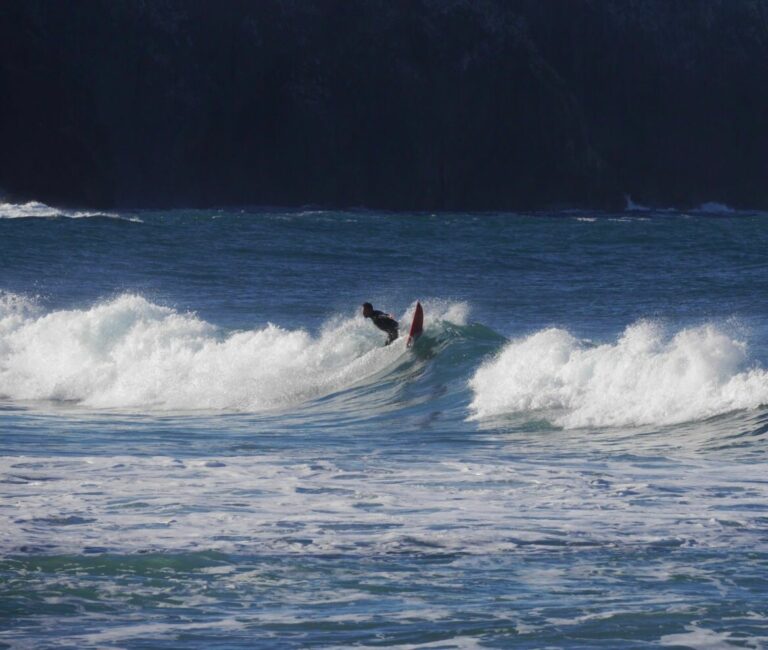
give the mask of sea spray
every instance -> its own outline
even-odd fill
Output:
[[[498,355],[480,367],[469,382],[474,394],[470,407],[475,418],[497,417],[520,412],[544,412],[557,424],[566,428],[671,424],[702,419],[732,410],[754,408],[768,401],[768,374],[764,369],[750,368],[747,346],[713,324],[683,329],[668,338],[658,323],[642,321],[627,328],[616,342],[595,346],[577,339],[564,329],[550,328],[508,343]]]

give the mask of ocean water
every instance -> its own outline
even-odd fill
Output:
[[[389,214],[371,211],[268,210],[66,211],[37,204],[0,204],[0,647],[155,648],[401,647],[406,648],[765,648],[768,635],[768,216],[709,204],[689,213],[634,208],[618,214],[577,211],[530,214]],[[394,314],[406,329],[417,299],[425,308],[425,333],[409,351],[402,338],[393,345],[358,313],[362,301]]]

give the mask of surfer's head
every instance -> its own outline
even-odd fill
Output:
[[[373,311],[373,307],[371,303],[365,302],[367,303],[363,303],[362,308],[362,312],[364,317],[368,317],[372,315]]]

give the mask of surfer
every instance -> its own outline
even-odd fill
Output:
[[[390,315],[378,310],[374,310],[372,304],[367,302],[363,304],[363,317],[371,319],[376,327],[388,334],[388,339],[384,346],[388,345],[398,338],[399,334],[398,328],[399,328],[398,322]]]

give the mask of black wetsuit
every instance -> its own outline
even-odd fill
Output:
[[[376,327],[384,331],[388,334],[388,339],[385,345],[388,345],[398,338],[399,334],[399,327],[398,322],[385,313],[377,310],[373,310],[370,315],[366,316],[367,318],[371,318]]]

